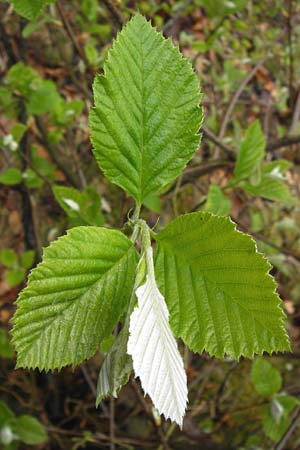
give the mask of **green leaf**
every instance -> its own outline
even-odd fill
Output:
[[[256,170],[260,165],[264,157],[265,153],[265,138],[259,122],[257,119],[256,121],[251,124],[247,130],[245,138],[242,143],[238,155],[234,171],[234,175],[233,180],[238,181],[249,178]]]
[[[199,147],[199,135],[196,134],[202,121],[202,109],[198,106],[200,99],[199,83],[190,63],[182,57],[178,49],[174,47],[169,39],[165,40],[139,13],[126,25],[118,36],[104,66],[104,76],[98,74],[94,83],[94,91],[95,105],[90,114],[91,139],[94,147],[94,155],[101,169],[110,180],[124,189],[141,204],[148,195],[156,193],[177,177]]]
[[[32,91],[32,86],[34,86],[40,82],[40,78],[38,72],[33,69],[32,67],[24,65],[21,61],[11,67],[8,72],[6,79],[8,86],[12,89],[17,91],[22,94],[25,98],[29,97]]]
[[[40,81],[34,90],[33,88],[27,104],[27,109],[29,114],[35,114],[37,115],[52,111],[56,106],[60,102],[61,98],[57,90],[57,88],[54,82],[50,80],[40,80]]]
[[[101,199],[95,190],[91,186],[82,192],[74,188],[55,185],[57,186],[53,186],[53,193],[57,201],[61,207],[71,219],[79,219],[77,225],[103,225],[104,221],[104,218],[101,212]]]
[[[119,391],[123,385],[127,383],[131,372],[133,368],[131,356],[127,352],[127,346],[129,335],[129,327],[131,314],[136,303],[135,292],[136,289],[144,280],[146,272],[146,262],[143,256],[139,261],[136,271],[135,283],[131,294],[131,298],[129,304],[125,317],[123,327],[107,354],[103,363],[98,377],[96,403],[97,407],[103,399],[110,395],[117,397]]]
[[[254,385],[256,390],[259,394],[267,397],[272,395],[278,392],[281,388],[282,383],[282,379],[279,371],[275,368],[268,362],[262,359],[258,359],[254,362],[251,374],[251,379]]]
[[[161,203],[159,195],[153,194],[151,194],[145,198],[143,202],[143,205],[147,207],[149,209],[157,214],[160,214],[161,212]]]
[[[96,47],[91,43],[90,43],[86,45],[85,44],[84,51],[89,63],[93,66],[96,67],[98,66],[101,59],[100,55]]]
[[[42,11],[46,4],[50,3],[50,1],[48,0],[10,0],[10,1],[13,5],[16,12],[29,20],[33,20],[37,18]]]
[[[293,410],[300,402],[294,397],[287,395],[279,395],[273,398],[271,402],[264,410],[263,418],[262,419],[263,429],[265,433],[269,438],[275,442],[279,441],[288,429],[290,425],[291,420],[290,415]]]
[[[55,185],[52,189],[55,198],[61,207],[66,213],[69,217],[74,218],[80,216],[81,212],[84,207],[83,198],[82,200],[81,192],[75,188],[64,186]]]
[[[96,407],[98,407],[101,401],[105,398],[111,395],[116,397],[121,387],[128,382],[130,374],[132,370],[132,359],[127,353],[127,345],[129,334],[128,327],[123,327],[112,346],[106,355],[99,374],[97,386]]]
[[[235,0],[231,1],[221,0],[200,0],[200,3],[203,7],[210,18],[221,17],[241,11],[245,6],[248,0]]]
[[[69,230],[67,235],[60,238],[45,249],[43,261],[31,272],[27,286],[21,293],[17,301],[18,308],[14,318],[13,339],[18,355],[17,367],[36,367],[47,370],[62,367],[69,364],[75,365],[92,356],[97,350],[102,340],[111,334],[113,328],[128,304],[133,285],[137,253],[131,241],[119,231],[95,227],[80,227]]]
[[[34,262],[35,255],[35,251],[33,250],[28,250],[23,253],[20,260],[21,266],[25,269],[30,269],[32,266]]]
[[[35,171],[29,168],[27,168],[23,173],[23,177],[26,187],[32,189],[41,187],[43,184],[43,180],[39,177]]]
[[[0,183],[4,184],[5,185],[14,185],[19,184],[22,180],[22,173],[19,169],[15,168],[9,168],[0,174]]]
[[[284,326],[284,315],[279,297],[275,292],[276,283],[268,273],[270,266],[262,254],[257,253],[255,244],[251,237],[235,230],[235,225],[229,218],[217,217],[205,212],[199,212],[180,216],[154,237],[157,241],[156,260],[156,270],[160,290],[165,297],[170,313],[170,323],[176,336],[180,337],[193,350],[199,352],[206,351],[218,357],[229,356],[237,359],[242,355],[249,357],[266,352],[289,350],[289,341]]]
[[[24,443],[30,445],[37,445],[42,443],[46,441],[48,437],[47,433],[43,425],[35,418],[28,415],[24,415],[15,419],[13,428],[14,432],[18,435],[20,440]]]
[[[13,249],[6,248],[2,248],[1,250],[0,248],[0,263],[7,267],[11,267],[15,265],[17,262],[17,256]]]
[[[6,271],[5,276],[5,278],[9,285],[12,287],[16,286],[22,282],[24,278],[25,274],[25,272],[23,268],[14,268],[16,269],[11,269]]]
[[[259,184],[257,185],[245,184],[243,187],[245,191],[255,196],[260,196],[267,199],[271,200],[288,201],[292,199],[289,189],[285,183],[285,182],[279,179],[274,178],[268,174],[262,176]]]
[[[0,426],[14,418],[14,414],[8,406],[4,402],[0,400]]]
[[[14,355],[14,350],[6,333],[4,330],[0,329],[0,357],[5,358],[12,358]],[[1,422],[1,403],[0,405],[0,424]]]
[[[55,172],[56,170],[55,166],[49,161],[45,158],[41,157],[39,154],[38,149],[36,146],[32,146],[31,151],[31,161],[34,168],[50,182],[55,180],[56,176]],[[39,180],[40,182],[44,182],[40,179]]]
[[[4,402],[0,400],[0,444],[1,444],[5,445],[5,449],[11,449],[10,445],[12,442],[14,438],[13,432],[11,427],[11,423],[12,423],[15,417],[14,414],[8,406]],[[1,352],[0,355],[1,357]]]
[[[271,173],[275,171],[278,173],[283,175],[288,169],[292,167],[292,163],[290,161],[282,159],[278,160],[276,160],[271,162],[264,165],[263,170],[264,173]]]
[[[221,188],[217,185],[211,184],[209,190],[205,206],[205,210],[220,216],[225,216],[229,215],[231,208],[231,202],[229,198],[224,194]]]
[[[1,113],[6,117],[12,119],[17,119],[18,109],[18,101],[12,94],[8,88],[7,90],[7,86],[0,86],[0,101]]]
[[[59,126],[68,126],[74,119],[77,115],[81,113],[84,107],[84,103],[80,100],[74,100],[70,102],[65,101],[62,99],[60,99],[59,103],[56,104],[55,109],[51,113],[51,117],[54,123]]]
[[[10,131],[11,134],[16,142],[20,142],[20,141],[22,138],[27,129],[27,126],[21,123],[15,123],[17,124],[13,125]]]

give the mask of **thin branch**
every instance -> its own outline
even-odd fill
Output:
[[[115,450],[116,446],[115,445],[115,425],[114,421],[115,417],[115,407],[114,398],[112,397],[110,397],[109,402],[109,407],[110,405],[109,412],[110,410],[109,419],[109,424],[110,444],[110,450]]]
[[[14,64],[18,62],[18,59],[15,54],[13,49],[9,35],[6,32],[4,25],[0,19],[0,32],[1,40],[3,44],[3,46],[7,54],[10,64],[10,65]]]
[[[267,144],[266,149],[267,151],[271,151],[284,147],[295,144],[299,144],[300,142],[300,135],[296,135],[294,136],[285,136],[275,141],[271,142]]]
[[[232,97],[223,119],[218,136],[218,139],[221,141],[223,138],[231,116],[233,110],[240,96],[247,85],[252,79],[255,75],[256,73],[264,63],[268,57],[268,54],[262,57],[256,64],[249,73],[242,81],[239,87],[236,91]]]
[[[22,199],[22,220],[24,231],[24,237],[26,249],[31,250],[37,250],[40,254],[40,247],[38,244],[39,241],[35,227],[35,224],[33,214],[33,210],[31,202],[30,194],[24,182],[20,183],[20,191]],[[28,139],[28,130],[26,130],[23,135],[19,143],[20,154],[22,159],[21,164],[22,172],[25,172],[27,165]],[[26,124],[27,116],[24,103],[20,99],[20,110],[19,117],[20,123]]]
[[[161,428],[156,422],[151,411],[150,410],[148,405],[145,399],[142,394],[138,385],[133,377],[131,377],[130,382],[130,384],[134,391],[137,397],[147,416],[153,425],[156,432],[161,445],[164,450],[166,449],[166,443],[164,434],[161,429]]]
[[[294,97],[293,96],[293,92],[294,72],[294,57],[292,41],[292,37],[293,29],[292,25],[293,9],[293,0],[288,0],[288,13],[287,20],[288,42],[289,64],[289,90],[290,98]]]
[[[206,175],[213,172],[218,169],[223,168],[233,168],[233,163],[230,162],[225,160],[215,160],[217,161],[213,161],[205,162],[205,161],[198,165],[190,168],[187,168],[183,173],[182,179],[181,182],[182,185],[189,183],[197,179],[202,176]]]
[[[234,161],[235,159],[235,152],[227,145],[223,143],[221,139],[214,134],[209,128],[204,125],[201,128],[202,134],[203,132],[203,137],[210,141],[214,143],[223,150],[224,150],[230,160]]]
[[[223,379],[219,387],[216,395],[214,404],[215,408],[215,418],[220,418],[222,414],[221,412],[220,405],[221,399],[223,395],[227,382],[230,376],[237,366],[237,362],[233,361],[230,366]]]
[[[164,33],[173,27],[176,22],[178,21],[182,14],[188,6],[193,3],[193,0],[187,0],[181,4],[171,18],[166,22],[162,28],[163,33]]]
[[[263,235],[260,233],[251,231],[251,235],[257,239],[263,242],[269,246],[275,249],[281,253],[285,255],[295,259],[298,262],[300,262],[300,255],[297,254],[293,252],[275,244],[269,240]],[[249,232],[248,228],[236,219],[236,218],[232,217],[232,218],[238,225],[240,229],[247,233]]]
[[[103,2],[106,8],[109,12],[117,27],[117,28],[121,28],[125,22],[125,20],[120,10],[115,6],[111,0],[103,0]]]
[[[252,69],[246,77],[241,83],[237,90],[232,97],[229,104],[220,127],[218,137],[221,142],[224,136],[233,110],[237,102],[243,91],[247,85],[252,79],[260,68],[268,58],[270,52],[273,48],[274,44],[279,41],[285,33],[286,29],[284,28],[270,45],[268,49],[266,50],[265,55],[261,58],[259,60]],[[219,156],[219,149],[217,146],[214,156],[215,159]]]
[[[209,140],[217,145],[225,151],[227,155],[229,160],[234,161],[236,158],[236,153],[231,147],[223,143],[207,126],[201,126],[201,130],[203,133],[203,137]],[[277,149],[295,144],[300,144],[300,135],[291,136],[287,135],[275,141],[272,141],[266,144],[266,151],[270,152]],[[300,95],[299,97],[299,106],[300,104]]]
[[[89,374],[87,369],[84,364],[81,364],[80,367],[82,373],[94,397],[96,398],[97,394],[96,388]]]
[[[300,116],[300,89],[299,87],[297,97],[294,108],[292,119],[288,135],[293,135],[299,122]]]
[[[293,417],[291,421],[290,425],[288,429],[277,444],[275,444],[274,449],[275,450],[282,450],[285,448],[287,448],[286,445],[289,439],[290,439],[299,423],[300,419],[300,411],[299,407],[296,407],[293,413]]]
[[[56,148],[49,142],[45,128],[42,120],[39,116],[35,116],[36,124],[41,136],[43,145],[44,145],[52,160],[62,172],[66,177],[69,183],[74,187],[80,187],[78,181],[77,177],[75,177],[73,173],[69,168],[67,164],[65,164],[58,158]]]
[[[58,13],[59,13],[61,19],[65,30],[79,56],[84,62],[86,66],[92,74],[94,77],[94,73],[95,73],[88,60],[83,49],[80,46],[77,41],[70,23],[65,14],[62,6],[61,5],[60,0],[58,0],[56,4]]]

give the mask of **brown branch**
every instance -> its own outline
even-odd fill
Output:
[[[293,30],[292,24],[293,10],[293,0],[288,0],[288,6],[287,27],[288,42],[289,64],[289,91],[290,97],[292,100],[293,96],[294,68],[294,63],[293,42],[293,36],[292,38]]]
[[[299,87],[297,97],[294,108],[292,119],[289,131],[289,135],[293,135],[299,122],[300,116],[300,89]]]
[[[240,96],[247,85],[252,79],[256,73],[264,63],[268,57],[268,53],[260,59],[245,78],[244,78],[236,91],[232,97],[228,107],[225,113],[223,120],[221,124],[220,129],[218,136],[218,139],[221,141],[223,138],[231,116],[233,110]]]
[[[30,195],[26,185],[23,181],[19,186],[19,191],[21,195],[22,203],[22,222],[24,233],[25,248],[39,251],[38,238],[35,228],[32,205]],[[11,43],[10,38],[7,33],[3,24],[0,23],[0,31],[2,40],[5,45],[5,49],[8,59],[8,66],[10,67],[18,61],[14,53]],[[27,169],[28,147],[28,130],[26,130],[19,143],[19,147],[21,158],[21,164],[23,173]],[[26,125],[27,119],[27,115],[25,106],[23,100],[19,98],[19,104],[20,110],[18,117],[20,123]],[[21,39],[22,46],[24,44]]]
[[[68,181],[72,186],[77,188],[80,187],[77,177],[75,177],[73,173],[69,168],[69,166],[61,161],[57,155],[57,151],[55,147],[48,141],[47,133],[42,120],[39,116],[35,116],[36,124],[42,139],[42,143],[45,147],[49,155],[52,160],[66,177]]]
[[[6,32],[4,25],[0,19],[0,34],[2,43],[8,57],[10,65],[14,64],[18,62],[18,59],[15,54],[13,49],[9,35]]]
[[[300,418],[300,411],[299,407],[296,407],[293,412],[292,420],[288,429],[282,437],[279,442],[275,444],[274,449],[275,450],[282,450],[285,448],[287,448],[286,445],[289,439],[290,439],[296,428],[299,424]]]
[[[286,32],[286,28],[284,28],[274,40],[270,45],[268,49],[265,51],[265,55],[261,58],[259,60],[252,69],[247,76],[243,79],[238,88],[232,97],[228,106],[221,124],[220,129],[218,137],[221,142],[224,136],[233,110],[237,102],[243,91],[247,85],[252,79],[260,68],[269,57],[270,52],[272,49],[275,43],[279,41]],[[214,156],[215,159],[219,156],[219,149],[217,146]]]
[[[21,182],[19,189],[22,200],[22,221],[24,232],[24,237],[25,245],[26,249],[31,250],[36,250],[35,262],[39,261],[38,260],[38,254],[40,255],[41,251],[39,243],[38,233],[36,232],[35,225],[33,210],[29,191],[25,183]],[[19,147],[21,158],[21,164],[22,172],[25,172],[27,168],[28,148],[28,130],[26,130],[21,139],[19,143]],[[20,99],[20,112],[18,117],[21,124],[26,124],[27,120],[27,116],[24,103]]]
[[[235,152],[227,145],[223,143],[221,139],[214,134],[209,128],[204,125],[201,128],[202,134],[203,132],[203,137],[212,142],[224,150],[228,157],[228,159],[234,161],[235,159]]]
[[[157,434],[157,438],[159,439],[161,445],[164,450],[166,449],[166,443],[164,434],[161,429],[159,425],[157,424],[149,407],[145,399],[141,393],[140,389],[134,378],[131,377],[130,382],[130,384],[146,414],[148,418],[152,424]]]
[[[109,402],[109,425],[110,445],[110,450],[115,450],[116,447],[115,444],[115,402],[113,397],[110,397]]]
[[[225,160],[217,160],[215,161],[203,162],[197,166],[189,168],[186,169],[183,174],[181,182],[182,185],[189,183],[195,180],[200,177],[213,172],[218,169],[223,168],[233,168],[233,163],[230,162]]]
[[[84,62],[86,66],[92,74],[94,76],[95,72],[91,66],[85,54],[84,50],[80,46],[77,41],[70,23],[65,14],[62,6],[61,5],[60,0],[58,0],[56,4],[58,13],[59,13],[61,19],[65,30],[79,56]]]
[[[232,216],[232,218],[237,224],[241,230],[247,233],[251,233],[252,236],[268,245],[269,246],[275,249],[281,253],[293,258],[299,262],[300,262],[300,255],[297,254],[291,251],[277,245],[270,241],[263,235],[257,232],[249,232],[248,227],[247,227],[236,219],[236,218]]]
[[[170,19],[166,22],[162,28],[163,33],[165,33],[174,26],[174,24],[178,21],[182,14],[185,10],[193,1],[194,0],[187,0],[181,5],[180,5],[176,11]]]
[[[272,151],[277,149],[295,144],[299,144],[300,142],[300,136],[298,135],[294,136],[285,136],[275,141],[271,142],[267,144],[266,149],[268,151]]]
[[[203,134],[203,137],[209,140],[217,145],[225,151],[227,155],[229,160],[234,161],[236,158],[236,152],[229,146],[225,144],[206,126],[201,126],[201,130]],[[266,147],[266,151],[270,152],[277,149],[288,146],[300,143],[300,135],[291,136],[287,135],[277,140],[267,143]],[[300,105],[300,99],[299,103]],[[299,97],[300,98],[300,94]]]
[[[103,2],[106,8],[114,21],[117,28],[121,28],[125,22],[125,20],[120,10],[115,6],[111,0],[103,0]]]

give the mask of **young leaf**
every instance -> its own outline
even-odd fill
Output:
[[[128,381],[132,368],[132,358],[127,352],[127,346],[129,335],[129,329],[130,319],[135,303],[135,291],[137,286],[138,286],[144,281],[146,268],[146,264],[144,255],[139,261],[136,271],[135,281],[134,286],[122,329],[106,356],[100,371],[98,379],[97,388],[96,407],[106,397],[110,395],[117,397],[118,392],[123,385]]]
[[[110,395],[117,397],[118,392],[123,385],[126,384],[129,379],[130,374],[132,370],[132,359],[127,353],[127,345],[129,334],[128,327],[123,327],[112,346],[106,355],[99,374],[97,388],[96,406],[98,406],[103,399]]]
[[[53,188],[53,193],[57,201],[61,207],[66,213],[70,219],[77,219],[77,225],[96,225],[100,226],[103,225],[104,218],[101,212],[101,200],[98,194],[89,187],[82,192],[74,188],[70,187],[55,185]]]
[[[236,359],[243,355],[251,358],[255,353],[260,354],[264,352],[283,351],[289,349],[289,342],[283,323],[284,317],[279,298],[275,291],[276,284],[268,273],[270,266],[265,258],[257,252],[255,244],[251,237],[235,230],[235,225],[229,218],[217,217],[205,212],[198,212],[179,217],[157,235],[156,270],[160,290],[165,297],[170,313],[170,323],[175,335],[181,337],[192,350],[199,352],[206,351],[218,357],[222,357],[226,354]]]
[[[14,350],[9,339],[8,338],[6,332],[2,329],[0,327],[0,357],[3,358],[12,358],[14,355]],[[1,410],[0,412],[0,423],[1,421]]]
[[[13,5],[16,12],[29,20],[33,20],[36,19],[43,9],[46,4],[50,3],[54,0],[9,0]]]
[[[133,286],[137,254],[130,240],[118,231],[94,227],[79,227],[69,230],[67,235],[60,238],[45,249],[43,261],[31,272],[27,286],[21,293],[17,301],[18,308],[14,318],[13,339],[18,355],[18,367],[36,367],[47,370],[62,367],[69,364],[75,365],[92,356],[100,345],[102,339],[108,336],[128,304]]]
[[[1,173],[0,176],[0,183],[4,184],[5,185],[14,185],[19,184],[22,180],[22,173],[19,169],[15,168],[8,168],[8,169]]]
[[[254,385],[257,392],[261,395],[266,396],[270,396],[276,393],[280,390],[282,383],[282,378],[279,371],[268,362],[262,359],[258,359],[254,362],[251,374],[251,379]]]
[[[290,425],[291,421],[291,414],[294,409],[297,405],[300,406],[300,401],[296,398],[292,396],[286,395],[277,395],[272,401],[264,410],[262,421],[264,431],[267,436],[274,441],[279,441],[288,429]],[[275,408],[281,412],[279,414],[274,411]],[[276,407],[274,404],[276,401]]]
[[[49,438],[46,431],[42,424],[35,418],[28,415],[22,415],[24,416],[17,417],[14,422],[13,427],[14,432],[19,438],[23,443],[30,445],[36,445],[40,444],[44,442]]]
[[[251,124],[247,130],[245,138],[242,143],[238,155],[234,171],[234,180],[238,181],[249,178],[255,171],[260,164],[264,157],[265,151],[265,138],[259,122],[257,119],[256,121]]]
[[[39,115],[51,111],[53,111],[57,104],[60,102],[61,98],[57,90],[57,88],[54,82],[50,80],[41,80],[38,84],[35,89],[33,89],[31,94],[27,105],[27,109],[29,114],[35,114]]]
[[[0,263],[7,267],[12,267],[16,265],[17,263],[17,256],[14,250],[7,248],[4,248],[0,249]]]
[[[243,186],[244,190],[255,196],[260,196],[270,200],[288,201],[292,199],[289,189],[285,183],[282,179],[277,179],[273,177],[268,174],[264,174],[261,179],[260,183],[257,185],[252,185],[248,183]]]
[[[15,267],[17,268],[10,269],[6,271],[5,275],[5,279],[11,287],[17,286],[19,284],[23,281],[25,274],[25,270],[21,267]]]
[[[5,422],[9,421],[14,418],[14,414],[10,409],[4,402],[0,400],[0,425],[4,424]]]
[[[209,188],[209,191],[207,196],[207,200],[205,206],[205,210],[213,213],[217,215],[222,215],[226,216],[230,213],[231,207],[231,202],[229,198],[224,194],[221,188],[217,185],[211,184]]]
[[[32,266],[34,262],[35,256],[35,251],[33,250],[26,250],[22,255],[20,260],[21,266],[22,268],[26,269],[30,269]]]
[[[147,273],[146,282],[135,291],[138,299],[138,305],[134,310],[130,318],[129,337],[127,351],[132,357],[135,375],[140,378],[143,389],[151,398],[159,413],[176,422],[181,426],[187,403],[187,381],[182,359],[178,350],[177,344],[169,325],[169,313],[163,297],[157,287],[154,272],[152,250],[151,246],[147,251]]]
[[[177,177],[193,155],[199,145],[199,135],[196,134],[202,121],[202,111],[199,107],[200,95],[198,80],[189,62],[183,58],[178,49],[174,47],[169,39],[165,40],[139,13],[127,24],[118,36],[104,66],[104,76],[98,74],[94,83],[95,106],[90,113],[91,138],[94,148],[94,155],[100,167],[108,178],[125,190],[141,204],[146,197],[160,190]]]
[[[292,167],[292,163],[290,161],[282,159],[278,159],[280,160],[275,160],[265,164],[262,170],[263,173],[267,173],[272,174],[277,173],[277,177],[282,179],[284,174]]]

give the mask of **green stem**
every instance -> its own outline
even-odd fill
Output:
[[[141,231],[142,247],[142,251],[146,254],[148,248],[152,247],[151,246],[150,228],[149,227],[146,222],[142,219],[140,219],[138,223]]]
[[[134,226],[131,238],[131,242],[135,243],[138,237],[140,229],[139,224],[139,220],[140,208],[141,210],[140,205],[136,204],[136,206],[133,215],[131,220],[130,218],[130,222],[133,223]]]

